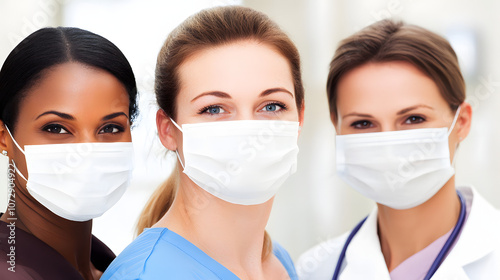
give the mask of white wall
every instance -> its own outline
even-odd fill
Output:
[[[295,260],[301,252],[314,244],[348,230],[370,211],[374,204],[347,187],[335,174],[334,151],[335,132],[329,120],[325,86],[329,62],[340,39],[349,35],[370,23],[387,16],[395,16],[408,22],[421,25],[445,36],[453,31],[476,38],[477,53],[458,53],[463,62],[474,61],[477,69],[467,70],[468,99],[474,106],[473,128],[469,136],[461,145],[457,160],[457,182],[474,184],[491,203],[500,209],[500,189],[496,186],[500,178],[500,126],[496,121],[500,114],[500,52],[500,37],[496,28],[500,22],[497,15],[500,10],[500,4],[492,0],[469,1],[461,0],[444,0],[440,1],[422,0],[294,0],[288,1],[246,0],[243,4],[265,12],[282,26],[296,43],[302,56],[304,79],[306,90],[306,118],[299,142],[300,148],[298,171],[279,192],[268,227],[272,236],[289,250]],[[14,38],[21,38],[40,26],[61,24],[78,26],[103,35],[119,46],[130,60],[136,74],[141,94],[141,110],[143,114],[133,133],[138,155],[134,183],[120,202],[102,217],[95,220],[95,234],[107,243],[118,253],[132,240],[132,229],[138,215],[149,195],[159,182],[168,176],[174,158],[166,159],[157,141],[153,118],[155,111],[152,86],[156,54],[169,31],[187,16],[202,8],[226,1],[169,1],[151,0],[147,1],[129,0],[125,1],[109,0],[103,1],[63,0],[1,0],[0,5],[0,64],[13,47]]]

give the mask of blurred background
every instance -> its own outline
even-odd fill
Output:
[[[189,15],[208,7],[234,4],[247,6],[265,12],[285,30],[296,44],[301,54],[306,95],[305,123],[299,141],[300,150],[298,172],[290,178],[278,194],[267,229],[273,238],[287,248],[295,261],[308,247],[349,230],[373,208],[374,204],[352,190],[335,175],[335,130],[330,122],[325,89],[329,63],[340,40],[367,25],[381,19],[392,17],[425,27],[448,38],[457,52],[467,85],[468,101],[474,109],[472,131],[460,147],[456,163],[458,185],[471,184],[496,207],[500,208],[500,127],[496,121],[500,114],[500,37],[497,27],[500,23],[500,1],[488,0],[469,1],[465,0],[282,0],[230,0],[222,1],[200,0],[22,0],[0,0],[0,64],[20,40],[39,28],[47,26],[75,26],[95,32],[114,42],[126,55],[134,69],[140,92],[140,116],[133,129],[133,139],[136,150],[136,166],[132,185],[119,203],[101,217],[94,220],[94,234],[119,254],[134,237],[134,228],[139,214],[151,194],[158,184],[168,177],[176,159],[174,155],[167,153],[157,140],[155,122],[156,107],[153,92],[154,70],[157,54],[168,33]],[[1,173],[0,210],[5,210],[6,190],[4,166]],[[2,159],[1,164],[5,166],[6,161]]]

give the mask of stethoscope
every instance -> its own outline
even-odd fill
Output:
[[[424,280],[428,280],[432,277],[439,267],[444,260],[447,254],[450,250],[455,241],[458,237],[461,230],[464,224],[466,215],[466,207],[464,199],[459,191],[457,191],[461,206],[458,220],[451,234],[444,245],[431,266],[424,279]],[[332,280],[337,280],[339,276],[342,264],[345,258],[345,255],[348,245],[364,223],[368,217],[365,217],[362,221],[357,224],[348,237],[344,245],[338,260],[333,276]]]

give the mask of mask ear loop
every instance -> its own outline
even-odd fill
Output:
[[[179,161],[183,169],[185,169],[185,167],[181,159],[177,149],[175,150],[178,160],[179,158]],[[171,121],[175,126],[176,127],[183,133],[183,131],[181,127],[171,118],[170,119]]]
[[[14,138],[9,129],[5,124],[5,127],[12,140],[19,150],[26,156],[25,152],[24,151],[17,142]],[[14,161],[15,160],[12,160],[14,167],[15,171],[19,174],[21,178],[25,180],[26,182],[28,181],[25,176],[21,173]]]
[[[453,130],[457,120],[460,112],[461,106],[458,107],[456,112],[452,123],[450,128],[448,132],[448,138],[449,136]]]
[[[454,128],[460,112],[461,106],[459,106],[456,112],[452,123],[450,128],[448,132],[448,137],[449,137]],[[455,166],[455,161],[457,157],[457,154],[459,146],[458,144],[455,150],[455,154],[454,152],[453,159],[451,165],[454,166]]]

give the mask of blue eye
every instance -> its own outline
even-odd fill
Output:
[[[199,111],[199,114],[204,114],[215,115],[227,112],[220,106],[216,105],[213,105],[205,107]]]
[[[54,134],[69,134],[69,133],[62,125],[56,124],[50,124],[42,128],[43,131]]]
[[[279,107],[275,104],[270,104],[268,105],[267,105],[263,108],[265,108],[265,111],[276,111],[278,108]]]
[[[277,112],[286,109],[286,105],[285,105],[281,103],[268,103],[270,104],[266,104],[263,108],[262,111],[271,112]]]
[[[359,120],[361,121],[357,121],[351,124],[351,127],[354,127],[356,129],[367,129],[373,127],[373,125],[370,121],[364,120]]]
[[[208,109],[208,110],[210,114],[219,114],[221,110],[221,108],[219,107],[215,107]]]
[[[119,133],[124,131],[124,128],[118,125],[112,124],[111,124],[102,128],[99,132],[99,134],[103,134],[107,133],[114,134]]]

